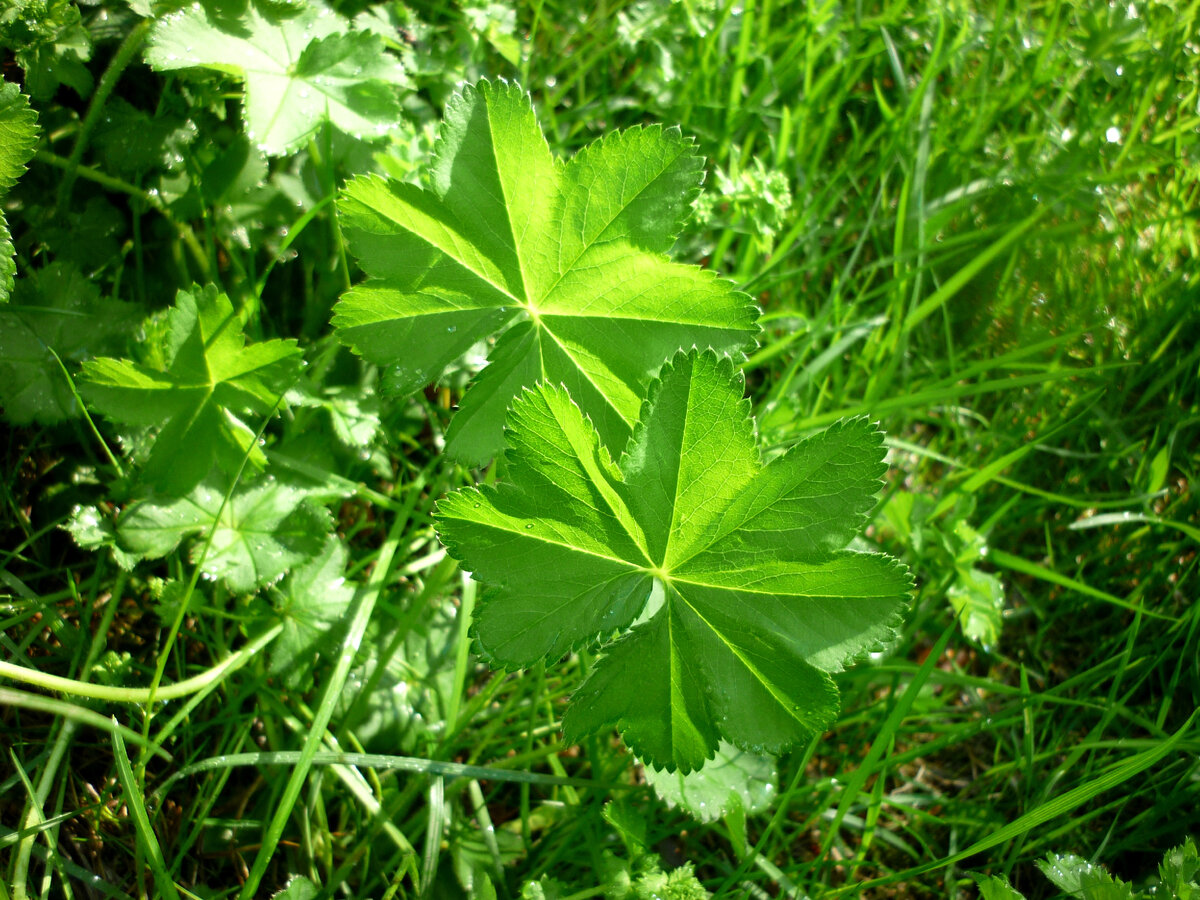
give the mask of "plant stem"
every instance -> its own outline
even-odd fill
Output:
[[[57,198],[57,208],[61,210],[68,207],[77,170],[88,143],[91,134],[107,100],[120,76],[139,50],[153,24],[153,19],[148,18],[141,21],[130,31],[111,61],[93,95],[85,118],[76,138],[64,177],[59,187]]]
[[[190,225],[177,221],[160,198],[122,179],[108,175],[90,167],[74,164],[70,160],[48,151],[38,151],[34,157],[35,161],[73,173],[78,176],[91,181],[108,190],[127,194],[146,203],[157,212],[163,215],[172,225],[186,244],[203,276],[207,280],[211,279],[211,270],[206,252],[196,237]]]
[[[283,629],[283,624],[277,624],[213,667],[198,675],[180,682],[143,688],[124,688],[93,684],[84,681],[59,677],[0,660],[0,675],[49,690],[58,691],[78,697],[83,697],[111,702],[145,704],[155,701],[175,699],[193,694],[242,666],[256,653],[271,642]]]
[[[26,828],[36,824],[40,811],[54,784],[55,777],[69,747],[76,728],[76,722],[66,717],[57,732],[50,756],[40,776],[35,795],[31,800],[23,823]],[[92,640],[80,671],[81,681],[86,682],[90,671],[106,643],[108,634],[129,576],[125,571],[119,571],[98,626],[93,633]],[[18,894],[23,888],[36,834],[23,839],[18,849],[13,881]],[[51,836],[56,835],[58,830],[56,825],[51,831]]]

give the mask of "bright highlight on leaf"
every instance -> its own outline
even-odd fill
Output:
[[[754,340],[757,312],[749,298],[707,270],[670,262],[666,256],[701,186],[702,161],[677,129],[645,128],[611,134],[565,162],[553,157],[536,121],[529,99],[516,85],[482,82],[449,101],[430,177],[431,190],[377,177],[356,178],[346,187],[339,205],[345,235],[370,280],[347,294],[335,309],[339,338],[372,361],[388,367],[388,389],[404,394],[422,387],[476,343],[506,328],[490,355],[490,363],[465,397],[447,435],[450,454],[478,463],[502,451],[505,408],[522,390],[542,380],[565,385],[608,445],[619,446],[628,438],[646,388],[663,362],[679,348],[695,345],[736,353]]]
[[[438,530],[449,551],[486,586],[476,615],[476,635],[484,654],[503,667],[518,668],[626,632],[604,646],[605,655],[575,696],[563,723],[568,739],[616,726],[637,755],[657,768],[695,770],[711,757],[722,739],[751,752],[779,753],[829,726],[838,711],[838,695],[831,675],[890,637],[912,583],[906,568],[888,556],[845,550],[863,526],[885,470],[881,434],[863,418],[840,423],[763,466],[741,376],[727,357],[694,351],[677,355],[653,385],[619,464],[565,389],[542,384],[519,397],[508,416],[508,485],[459,490],[438,504]]]
[[[359,138],[382,133],[400,117],[402,109],[395,87],[405,81],[399,61],[385,53],[381,37],[371,32],[349,32],[349,22],[315,1],[293,17],[266,17],[251,3],[240,20],[215,17],[199,4],[165,17],[155,28],[145,58],[159,71],[203,66],[245,79],[244,115],[248,133],[264,152],[275,157],[295,149],[308,140],[326,118],[337,128]]]
[[[132,425],[162,426],[143,470],[144,480],[170,495],[181,496],[200,482],[219,459],[226,471],[234,472],[244,457],[261,461],[261,452],[254,443],[254,432],[236,416],[246,411],[260,417],[271,413],[300,370],[301,353],[294,340],[272,340],[246,346],[241,321],[226,295],[211,286],[178,292],[176,306],[169,311],[161,353],[164,364],[162,370],[120,359],[100,358],[85,363],[81,389],[90,407],[116,421]]]

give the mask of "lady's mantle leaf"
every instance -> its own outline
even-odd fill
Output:
[[[354,587],[344,579],[347,556],[346,546],[333,536],[328,536],[320,552],[311,560],[295,569],[275,593],[277,610],[284,624],[284,631],[271,645],[269,671],[280,678],[288,688],[297,688],[307,681],[311,684],[312,666],[319,652],[326,652],[335,647],[336,626],[343,618],[355,594]]]
[[[211,579],[220,578],[235,593],[248,593],[283,576],[289,569],[314,557],[321,549],[330,526],[328,513],[308,500],[304,492],[274,481],[266,481],[236,492],[221,509],[226,489],[211,479],[197,486],[188,496],[172,501],[146,500],[129,507],[116,524],[116,541],[124,559],[157,558],[169,554],[183,539],[194,535],[205,539],[211,532],[211,543],[202,562],[202,572]],[[192,556],[198,560],[203,540],[193,545]]]
[[[715,757],[700,769],[690,773],[657,771],[651,767],[644,767],[645,778],[668,807],[680,807],[700,822],[714,822],[739,807],[748,815],[756,814],[769,808],[775,797],[775,785],[778,779],[775,761],[771,758],[745,752],[723,742],[716,752]]]
[[[162,355],[165,364],[162,370],[120,359],[102,358],[84,363],[83,395],[92,408],[117,421],[131,425],[162,426],[142,473],[146,481],[174,497],[183,495],[206,477],[220,453],[231,469],[237,466],[245,454],[254,452],[253,433],[231,413],[246,411],[259,415],[269,415],[299,372],[301,353],[294,340],[273,340],[246,346],[241,323],[228,298],[212,286],[179,292],[175,308],[169,311]]]
[[[448,104],[430,179],[432,191],[376,177],[355,178],[344,191],[339,206],[346,235],[370,281],[348,293],[336,307],[334,323],[342,340],[373,361],[388,366],[388,389],[403,393],[422,387],[480,340],[507,326],[479,380],[466,395],[448,433],[448,451],[467,461],[483,461],[501,450],[504,413],[512,398],[541,379],[565,384],[607,443],[617,447],[628,438],[646,387],[663,362],[680,347],[708,346],[723,352],[739,351],[755,337],[757,311],[748,297],[704,269],[669,262],[665,257],[699,190],[703,163],[677,129],[643,128],[610,135],[564,163],[551,155],[527,97],[517,86],[483,82],[456,95]]]
[[[358,137],[377,134],[393,124],[403,111],[394,86],[405,81],[399,62],[385,53],[381,36],[367,32],[346,33],[350,23],[323,6],[312,2],[293,18],[267,18],[250,3],[242,20],[231,21],[214,16],[199,4],[166,17],[155,27],[146,56],[151,66],[159,70],[206,67],[244,78],[246,86],[244,113],[248,133],[264,152],[277,157],[301,146],[327,117],[336,128]]]
[[[616,725],[638,756],[658,768],[694,770],[712,755],[722,739],[751,752],[779,753],[827,727],[839,709],[832,673],[891,636],[912,582],[906,568],[889,557],[844,549],[862,528],[885,469],[881,434],[863,419],[842,422],[762,466],[742,379],[729,359],[694,351],[676,356],[653,385],[619,466],[565,389],[539,385],[514,403],[508,422],[510,484],[457,491],[439,504],[437,529],[450,552],[488,586],[479,604],[475,628],[483,653],[504,667],[532,664],[635,626],[613,643],[574,699],[563,723],[569,739]]]
[[[24,171],[26,164],[33,154],[37,135],[37,115],[29,106],[27,100],[15,84],[0,82],[0,199],[4,196]],[[13,259],[14,251],[7,223],[2,211],[0,211],[0,304],[8,301],[13,285],[15,270]]]

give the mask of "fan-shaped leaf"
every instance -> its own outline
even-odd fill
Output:
[[[348,293],[337,306],[334,322],[341,339],[372,361],[389,366],[387,385],[400,394],[422,387],[478,341],[507,328],[490,355],[490,364],[466,395],[447,435],[449,453],[469,461],[483,461],[501,450],[504,414],[512,398],[541,379],[565,384],[606,443],[619,447],[628,437],[647,385],[667,357],[693,344],[736,353],[754,340],[757,311],[748,297],[704,269],[670,262],[665,258],[699,190],[703,163],[677,129],[640,128],[610,135],[565,162],[552,157],[527,96],[515,85],[484,83],[466,88],[448,104],[430,178],[432,190],[376,177],[355,178],[341,195],[340,212],[350,246],[371,279]]]
[[[516,401],[509,416],[508,485],[460,490],[438,504],[438,530],[449,551],[488,586],[478,606],[475,632],[484,654],[504,667],[520,667],[620,633],[574,698],[563,723],[569,739],[616,725],[637,755],[656,767],[689,771],[701,766],[722,739],[751,752],[779,753],[828,726],[839,707],[831,674],[891,636],[911,583],[907,569],[889,557],[844,549],[862,527],[884,471],[881,434],[864,419],[846,421],[810,438],[763,466],[740,376],[728,358],[694,351],[676,356],[653,385],[619,466],[566,389],[540,385]]]

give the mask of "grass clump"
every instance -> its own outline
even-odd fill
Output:
[[[0,560],[0,896],[532,896],[592,896],[688,871],[713,896],[948,896],[1003,882],[1031,898],[1052,895],[1038,861],[1070,852],[1140,890],[1153,884],[1164,856],[1200,830],[1200,607],[1197,596],[1196,426],[1200,419],[1195,210],[1199,196],[1197,5],[1045,2],[864,4],[744,2],[458,5],[335,3],[292,76],[342,78],[337,50],[375,74],[370,91],[340,94],[339,124],[263,150],[254,141],[239,60],[204,70],[166,65],[161,23],[182,21],[165,3],[20,2],[0,16],[5,79],[21,87],[37,117],[34,155],[3,198],[17,281],[0,314],[0,402],[4,410]],[[904,558],[918,583],[898,639],[837,679],[843,714],[826,734],[778,759],[736,759],[705,788],[719,813],[664,801],[620,743],[603,735],[567,746],[559,730],[567,700],[597,663],[588,650],[509,675],[479,665],[468,629],[479,597],[433,533],[433,505],[450,490],[504,473],[447,465],[441,451],[451,411],[484,359],[472,349],[434,385],[397,402],[379,390],[388,373],[342,349],[328,328],[334,302],[361,279],[333,206],[349,176],[372,172],[420,184],[445,104],[459,82],[487,76],[527,87],[554,154],[565,157],[619,127],[677,123],[707,159],[706,195],[672,252],[725,275],[762,306],[763,335],[743,368],[766,457],[847,416],[870,415],[888,435],[889,478],[864,542]],[[176,297],[197,285],[225,296],[248,354],[294,340],[305,360],[275,407],[252,391],[205,407],[221,424],[213,468],[174,496],[147,493],[134,477],[151,457],[164,480],[191,474],[152,453],[163,418],[106,418],[80,385],[86,359],[128,358],[150,373],[187,367]],[[376,134],[349,116],[381,89],[404,110]],[[288,16],[288,4],[254,4],[259,20]],[[239,12],[213,3],[214,21]]]

